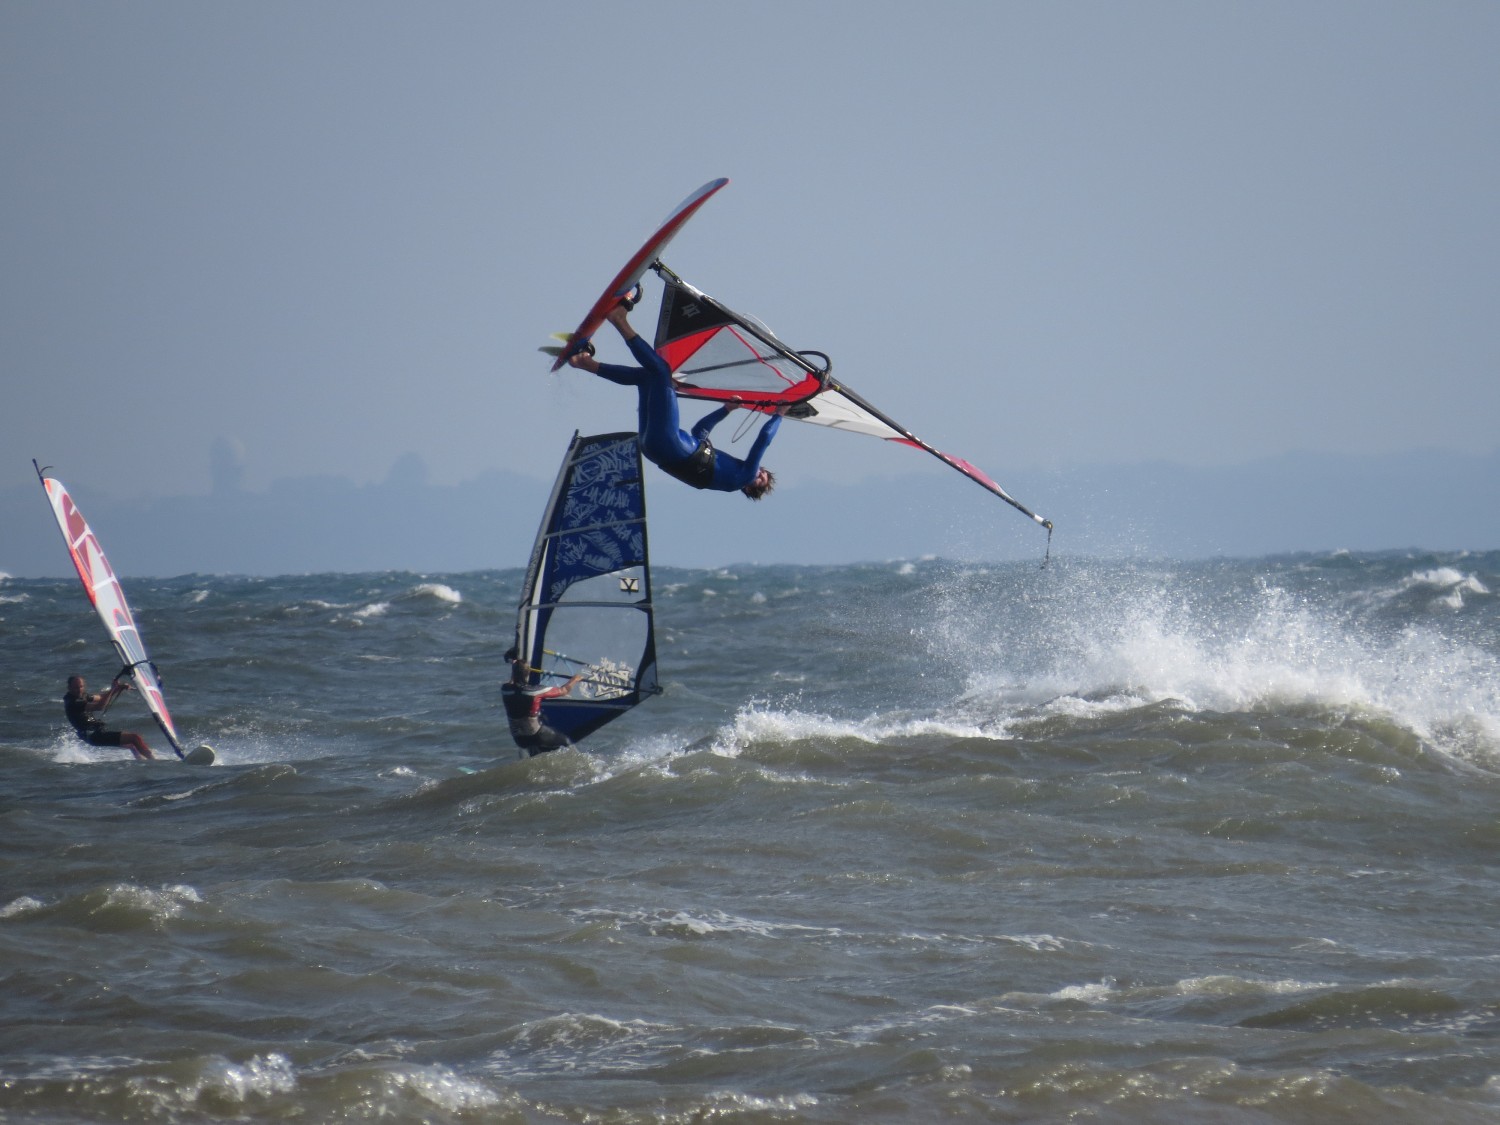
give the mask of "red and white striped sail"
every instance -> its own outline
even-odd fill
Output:
[[[135,685],[165,736],[179,757],[184,756],[172,718],[166,704],[157,672],[149,657],[122,589],[94,533],[61,482],[45,475],[38,465],[38,473],[84,589],[105,627],[122,663],[132,675]]]

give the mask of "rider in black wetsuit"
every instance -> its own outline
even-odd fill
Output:
[[[506,653],[506,659],[512,662],[512,679],[501,687],[502,702],[505,708],[513,740],[529,757],[574,745],[570,738],[541,721],[540,711],[543,700],[568,695],[575,684],[583,678],[582,673],[574,676],[564,685],[551,688],[529,688],[525,686],[527,671],[525,663],[517,658],[515,648]]]
[[[118,694],[131,688],[129,684],[118,679],[113,682],[109,691],[91,695],[87,693],[84,678],[74,674],[67,680],[67,691],[62,700],[66,717],[77,733],[85,742],[97,746],[127,746],[137,760],[153,760],[154,755],[142,736],[132,731],[107,730],[102,719],[92,713],[106,708]]]

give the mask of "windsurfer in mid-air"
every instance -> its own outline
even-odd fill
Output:
[[[154,760],[154,754],[141,735],[132,731],[118,731],[106,729],[103,720],[94,712],[101,712],[122,692],[130,689],[130,683],[116,679],[106,693],[87,694],[84,678],[78,674],[69,677],[63,703],[67,719],[84,741],[96,746],[124,746],[130,749],[137,760]]]
[[[637,387],[639,397],[638,422],[640,448],[645,457],[672,476],[696,488],[728,492],[737,490],[757,501],[773,489],[775,476],[759,463],[779,427],[782,412],[770,416],[743,460],[715,449],[706,435],[735,408],[726,406],[707,414],[688,434],[680,428],[679,407],[669,367],[649,343],[640,337],[629,323],[626,305],[620,304],[607,316],[641,366],[637,367],[599,363],[588,351],[575,354],[568,361],[573,367],[594,373],[615,383]]]
[[[584,676],[580,672],[562,685],[550,688],[530,688],[526,683],[528,670],[525,661],[518,658],[517,649],[511,648],[505,655],[512,666],[512,678],[500,688],[513,740],[530,757],[575,745],[570,738],[541,721],[540,709],[544,700],[567,695]]]

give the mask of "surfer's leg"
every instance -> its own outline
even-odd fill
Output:
[[[659,464],[676,462],[692,455],[697,449],[697,441],[681,429],[678,400],[669,367],[645,340],[637,336],[626,341],[631,351],[642,363],[641,380],[637,385],[639,396],[638,423],[642,450],[648,458]]]
[[[552,728],[543,725],[527,747],[529,756],[533,757],[559,749],[569,748],[574,745],[571,739]]]
[[[678,445],[670,436],[678,429],[676,396],[671,390],[670,372],[658,358],[653,366],[659,367],[660,371],[614,364],[600,364],[595,374],[619,385],[634,386],[638,392],[638,429],[642,450],[652,461],[663,455],[670,461],[687,454],[678,452]],[[654,359],[656,354],[647,346],[647,350]]]
[[[120,744],[129,747],[137,760],[154,760],[154,755],[145,741],[138,733],[127,731],[120,734]]]

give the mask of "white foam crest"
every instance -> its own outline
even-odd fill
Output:
[[[27,895],[23,895],[0,908],[0,919],[16,917],[32,913],[44,908],[45,904],[39,900]]]
[[[853,1025],[848,1029],[850,1036],[857,1040],[867,1040],[895,1031],[945,1024],[970,1019],[983,1015],[986,1005],[937,1004],[914,1013],[902,1013]]]
[[[420,583],[410,591],[408,596],[419,597],[430,597],[439,601],[451,604],[461,604],[463,600],[462,595],[451,587],[441,583]]]
[[[641,769],[658,771],[665,777],[669,763],[687,751],[688,745],[680,736],[669,734],[658,734],[633,741],[618,753],[606,756],[584,752],[581,756],[588,765],[592,775],[585,784],[596,784],[608,781],[633,770]]]
[[[1163,984],[1145,984],[1123,985],[1111,978],[1083,984],[1066,986],[1041,996],[1043,1000],[1073,1002],[1096,1007],[1124,1003],[1136,1003],[1171,997],[1227,998],[1248,998],[1288,996],[1329,990],[1338,986],[1329,983],[1288,979],[1268,980],[1221,974],[1189,978]]]
[[[365,619],[383,616],[389,611],[390,602],[376,602],[368,604],[353,612],[351,616],[357,619]]]
[[[1080,1002],[1090,1004],[1103,1004],[1118,994],[1112,982],[1101,981],[1082,985],[1070,985],[1046,994],[1051,999]]]
[[[23,593],[12,595],[0,595],[0,604],[16,604],[23,603],[29,600],[29,594]]]
[[[1428,570],[1415,572],[1404,580],[1401,586],[1403,590],[1421,587],[1429,587],[1441,590],[1453,590],[1481,594],[1491,593],[1474,574],[1466,574],[1452,567],[1442,566]]]
[[[500,1095],[483,1083],[463,1077],[447,1066],[434,1065],[395,1069],[388,1072],[388,1077],[394,1088],[406,1090],[450,1113],[457,1113],[494,1108],[502,1103]]]
[[[87,1076],[107,1075],[139,1066],[142,1060],[133,1056],[115,1055],[71,1054],[66,1056],[50,1055],[37,1056],[27,1067],[28,1077],[45,1081],[66,1080]]]
[[[710,1120],[723,1116],[731,1119],[749,1113],[756,1115],[771,1115],[773,1119],[817,1106],[821,1103],[815,1095],[804,1093],[784,1095],[762,1096],[727,1090],[709,1092],[704,1099],[705,1103],[693,1114],[692,1121]]]
[[[200,604],[209,598],[209,591],[205,589],[200,589],[189,592],[186,599],[193,604]]]
[[[1089,943],[1047,934],[993,934],[967,935],[941,932],[931,933],[906,931],[899,934],[901,940],[923,945],[979,945],[997,942],[1021,947],[1037,953],[1054,953],[1065,952],[1072,947],[1087,948]]]
[[[157,799],[165,803],[192,799],[201,793],[209,791],[213,786],[207,785],[199,785],[182,791],[164,794]],[[217,768],[218,764],[217,760],[206,767],[194,767],[197,768]]]
[[[768,937],[804,936],[833,937],[843,936],[844,931],[836,927],[816,927],[793,923],[780,923],[734,915],[718,910],[696,913],[686,910],[664,911],[635,911],[620,913],[597,909],[576,912],[576,918],[585,919],[602,917],[613,920],[619,925],[643,928],[653,936],[688,935],[702,937],[724,934],[745,934]]]
[[[1328,982],[1316,982],[1286,979],[1276,980],[1261,980],[1222,975],[1212,975],[1180,980],[1169,990],[1177,995],[1217,997],[1252,996],[1287,996],[1328,990],[1339,986]]]
[[[262,1097],[292,1092],[297,1087],[297,1079],[291,1061],[278,1051],[264,1056],[256,1056],[241,1064],[233,1064],[223,1061],[214,1066],[204,1078],[199,1090],[211,1089],[216,1093],[242,1103],[253,1097]]]
[[[1070,945],[1083,944],[1068,939],[1048,934],[1028,934],[1024,935],[1000,935],[1001,941],[1022,946],[1035,952],[1064,952]]]
[[[635,1020],[625,1022],[594,1014],[563,1013],[522,1024],[512,1046],[492,1054],[485,1068],[511,1078],[530,1077],[559,1072],[577,1072],[588,1067],[621,1070],[640,1069],[654,1064],[658,1040],[673,1029],[667,1025]]]
[[[331,613],[331,620],[336,622],[344,620],[343,612],[356,608],[357,602],[335,602],[318,598],[312,598],[288,603],[280,607],[276,612],[283,616],[303,620],[309,617]]]
[[[1388,716],[1440,750],[1500,754],[1500,659],[1422,624],[1380,637],[1328,607],[1318,607],[1277,587],[1263,584],[1236,603],[1200,604],[1185,591],[1162,590],[1111,599],[1088,597],[1070,609],[1071,617],[1046,622],[1045,649],[1034,674],[1010,668],[973,674],[964,699],[972,705],[1002,712],[984,724],[1008,726],[1019,717],[1055,714],[1087,717],[1170,701],[1192,711],[1242,712],[1270,704],[1313,704]],[[1008,657],[1001,643],[987,645],[1004,661]],[[1469,581],[1460,575],[1454,589]]]
[[[131,755],[128,749],[112,747],[107,748],[93,747],[70,735],[62,737],[50,747],[52,761],[61,764],[96,764],[112,761],[123,760]]]
[[[1465,595],[1489,596],[1491,592],[1475,574],[1463,572],[1453,566],[1440,566],[1429,569],[1414,571],[1393,586],[1365,594],[1365,601],[1381,606],[1411,596],[1432,595],[1428,608],[1434,610],[1460,611],[1465,605]]]
[[[872,744],[884,743],[895,739],[935,735],[957,738],[981,738],[992,736],[973,723],[928,717],[904,717],[873,715],[863,719],[842,719],[811,712],[777,710],[761,704],[753,704],[738,711],[731,726],[716,741],[716,750],[733,755],[739,753],[746,745],[761,742],[823,741],[852,740]]]
[[[696,917],[680,911],[672,917],[674,921],[686,921],[701,932],[751,933],[762,936],[815,935],[821,937],[837,937],[845,935],[845,931],[838,927],[809,926],[796,923],[776,923],[742,917],[712,910],[707,917]]]
[[[184,884],[166,885],[158,889],[123,883],[112,885],[104,890],[101,909],[119,907],[139,911],[158,921],[179,917],[188,904],[200,904],[204,901],[195,888]]]
[[[199,1103],[206,1098],[215,1106],[227,1100],[243,1105],[251,1101],[294,1092],[297,1086],[296,1074],[289,1059],[278,1051],[254,1057],[243,1063],[232,1063],[221,1057],[206,1059],[202,1070],[190,1081],[176,1081],[159,1074],[133,1074],[125,1080],[125,1088],[151,1109],[150,1116],[155,1118],[164,1110],[173,1120],[185,1114],[200,1114]],[[140,1061],[124,1059],[101,1060],[112,1070],[140,1069]]]

